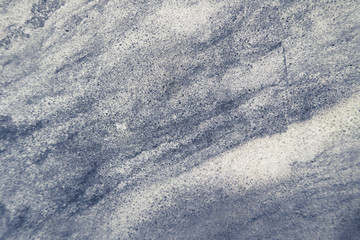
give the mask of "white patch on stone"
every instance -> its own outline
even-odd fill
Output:
[[[116,123],[115,125],[117,130],[119,131],[123,131],[127,130],[127,124],[125,123]]]
[[[158,17],[157,19],[158,23],[162,25],[166,28],[178,33],[183,34],[192,34],[201,28],[210,23],[210,16],[215,13],[218,8],[216,5],[207,1],[203,1],[195,5],[191,6],[186,5],[182,2],[176,2],[170,1],[164,3],[161,9],[157,13]]]

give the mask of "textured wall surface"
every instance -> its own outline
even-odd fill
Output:
[[[360,239],[360,5],[358,0],[279,1],[255,0],[115,0],[0,0],[0,239],[292,239]]]

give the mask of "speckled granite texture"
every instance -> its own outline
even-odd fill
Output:
[[[0,239],[207,239],[360,239],[360,3],[354,0],[283,1],[251,0],[176,0],[153,1],[125,0],[0,0]]]

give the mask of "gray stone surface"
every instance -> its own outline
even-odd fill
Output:
[[[219,1],[215,0],[183,1],[85,1],[45,0],[35,1],[1,0],[0,5],[0,239],[360,239],[360,131],[360,70],[360,6],[358,1]]]

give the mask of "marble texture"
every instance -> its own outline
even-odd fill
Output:
[[[207,0],[161,1],[115,0],[0,0],[0,239],[351,239],[360,239],[360,3],[354,0],[283,1]]]

